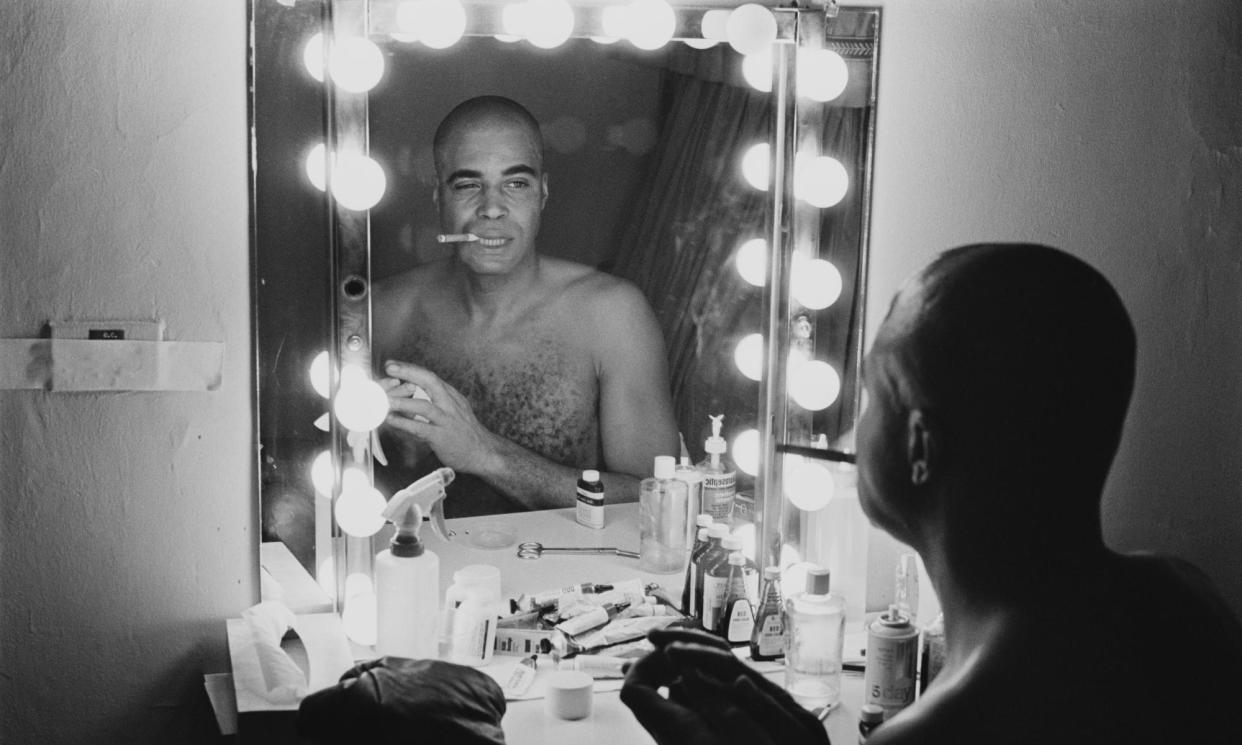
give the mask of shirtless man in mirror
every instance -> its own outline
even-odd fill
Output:
[[[466,476],[445,504],[450,517],[573,506],[576,482],[583,469],[600,469],[609,502],[636,499],[639,480],[650,472],[655,455],[679,453],[679,439],[672,413],[665,346],[653,312],[636,286],[584,265],[539,254],[535,245],[548,189],[539,124],[525,108],[507,98],[488,96],[466,100],[446,116],[435,133],[434,154],[437,183],[433,196],[443,233],[474,238],[455,243],[454,255],[382,281],[376,285],[373,310],[374,347],[392,407],[385,431],[391,457],[420,474],[435,466],[426,455]],[[431,400],[414,396],[420,388]]]

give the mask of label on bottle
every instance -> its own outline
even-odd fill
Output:
[[[783,654],[786,646],[786,635],[781,612],[773,612],[763,618],[760,628],[757,647],[759,655],[766,657],[775,657]]]
[[[907,624],[903,627],[885,627],[878,619],[870,626],[867,643],[867,662],[864,674],[864,703],[876,704],[884,708],[887,718],[913,702],[915,696],[918,635],[916,630]]]
[[[724,473],[704,473],[703,490],[703,511],[711,515],[718,520],[724,520],[730,517],[736,490],[736,473],[731,471]]]
[[[709,630],[714,628],[714,621],[724,600],[727,588],[727,576],[716,577],[705,573],[703,580],[702,627]]]
[[[740,643],[748,641],[752,634],[754,627],[753,611],[750,602],[744,598],[738,598],[732,602],[732,607],[727,609],[727,621],[725,625],[725,639],[731,643]]]
[[[600,491],[596,492],[585,489],[580,483],[577,489],[577,497],[575,514],[577,522],[585,526],[600,530],[605,526],[604,513],[604,493]]]

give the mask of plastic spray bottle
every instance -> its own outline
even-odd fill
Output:
[[[724,414],[709,417],[712,423],[712,435],[705,441],[706,458],[697,465],[704,478],[702,492],[702,511],[712,515],[717,521],[728,521],[736,492],[736,472],[724,457],[728,447],[721,433]]]
[[[426,549],[419,535],[424,515],[440,514],[440,521],[432,520],[432,527],[441,537],[447,539],[443,526],[442,500],[445,496],[445,488],[455,477],[454,471],[448,468],[440,468],[396,493],[384,508],[383,517],[397,525],[397,530],[388,548],[378,553],[375,560],[375,578],[377,609],[376,651],[380,654],[419,659],[436,657],[439,596],[439,560],[436,554]]]

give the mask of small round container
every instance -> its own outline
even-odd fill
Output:
[[[516,534],[511,526],[502,521],[496,520],[489,520],[478,523],[468,530],[468,541],[474,547],[487,550],[496,550],[508,548],[517,543]]]
[[[550,715],[563,720],[580,720],[591,716],[593,704],[593,678],[586,672],[561,670],[551,674],[548,679],[546,691],[546,708]]]

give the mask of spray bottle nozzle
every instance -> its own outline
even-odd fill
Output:
[[[707,453],[716,456],[723,454],[726,450],[725,439],[721,436],[724,414],[719,415],[709,415],[709,419],[711,420],[712,434],[705,442],[705,449]]]
[[[448,534],[443,511],[443,501],[446,495],[445,487],[455,479],[455,471],[446,467],[442,467],[421,478],[394,494],[382,512],[383,517],[397,525],[399,534],[409,534],[416,538],[424,515],[430,515],[432,528],[442,538],[448,541]]]

